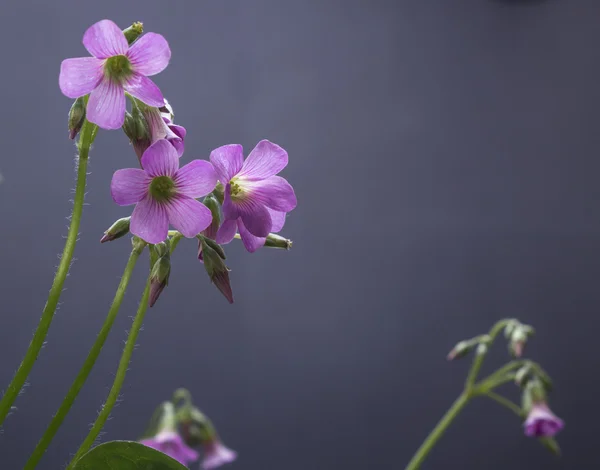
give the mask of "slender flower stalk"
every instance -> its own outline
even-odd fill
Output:
[[[66,470],[72,470],[77,461],[89,450],[95,441],[106,422],[115,404],[120,393],[137,339],[140,330],[146,313],[148,308],[148,301],[150,290],[150,280],[148,279],[135,317],[124,348],[115,377],[113,384],[106,401],[91,429],[69,464]]]
[[[31,470],[36,467],[57,432],[86,381],[105,343],[121,305],[133,271],[139,257],[143,251],[145,244],[138,239],[134,240],[134,246],[124,271],[113,301],[103,325],[88,355],[75,380],[71,386],[60,407],[25,465],[24,470]]]
[[[35,362],[44,343],[56,310],[72,260],[77,241],[84,203],[89,151],[97,132],[97,126],[85,121],[82,127],[79,141],[77,146],[79,155],[78,161],[77,178],[73,209],[67,237],[59,265],[40,320],[26,354],[0,402],[0,426],[4,421],[23,386]]]

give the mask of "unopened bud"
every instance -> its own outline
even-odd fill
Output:
[[[229,270],[225,264],[223,258],[217,250],[215,250],[209,240],[205,238],[202,242],[202,255],[205,269],[211,281],[230,303],[233,303],[233,296],[229,276]]]
[[[124,35],[127,40],[129,45],[131,45],[143,32],[143,22],[135,22],[123,31]]]
[[[510,337],[509,346],[509,350],[512,356],[518,358],[522,356],[525,345],[528,339],[533,333],[534,331],[532,327],[528,325],[519,324],[514,327],[511,333]]]
[[[292,241],[281,236],[277,234],[270,233],[266,238],[264,247],[268,247],[277,248],[288,250],[292,248]]]
[[[164,242],[154,245],[154,251],[157,258],[152,268],[150,278],[150,288],[149,307],[153,306],[168,283],[171,270],[170,253],[169,245],[167,243]]]
[[[528,381],[522,393],[522,408],[525,413],[529,413],[534,404],[545,403],[547,397],[546,392],[540,380],[535,377]]]
[[[517,370],[517,371],[515,375],[515,384],[521,387],[525,385],[526,382],[529,378],[531,370],[531,366],[530,364],[526,364],[526,365]]]
[[[204,236],[214,240],[216,237],[217,232],[219,228],[221,219],[220,214],[220,205],[216,198],[213,194],[209,194],[203,199],[203,203],[210,211],[212,215],[212,222],[202,233]]]
[[[456,344],[452,350],[448,353],[447,358],[448,360],[452,360],[461,358],[465,356],[474,348],[475,344],[471,341],[461,341]]]
[[[74,102],[69,112],[68,122],[69,136],[71,140],[75,139],[75,138],[81,129],[85,120],[86,112],[85,97],[78,97]]]
[[[126,112],[124,123],[122,129],[129,139],[133,147],[136,154],[141,162],[141,158],[146,149],[151,145],[151,137],[147,122],[143,114],[137,105],[134,103],[132,107],[132,113]]]
[[[104,236],[101,238],[100,243],[109,242],[122,237],[129,233],[130,229],[130,221],[131,217],[125,217],[127,218],[122,218],[116,221],[108,230],[104,232]]]

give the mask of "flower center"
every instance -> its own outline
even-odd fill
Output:
[[[175,185],[174,181],[168,176],[159,176],[154,178],[150,184],[149,192],[155,201],[159,202],[163,202],[167,201],[176,194]]]
[[[128,58],[124,55],[118,55],[106,59],[106,62],[104,68],[105,75],[118,81],[120,81],[130,76],[132,72],[131,64]]]
[[[235,180],[231,180],[230,183],[230,189],[231,199],[234,201],[239,201],[243,199],[244,193],[244,192],[242,188],[239,183],[235,182]]]

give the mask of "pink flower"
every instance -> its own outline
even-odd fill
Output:
[[[267,140],[261,140],[244,161],[242,145],[227,145],[211,151],[210,157],[221,183],[226,186],[222,209],[224,220],[217,234],[216,241],[221,244],[230,243],[238,230],[244,245],[249,252],[253,252],[265,244],[265,239],[270,232],[277,232],[281,230],[285,222],[286,213],[294,209],[297,203],[293,187],[283,178],[276,175],[288,164],[288,156],[286,150]]]
[[[210,210],[196,199],[209,193],[214,189],[216,182],[216,173],[209,161],[195,160],[180,168],[177,151],[165,138],[156,142],[145,151],[141,160],[142,169],[123,169],[115,172],[111,184],[111,193],[114,201],[121,206],[137,204],[131,216],[130,231],[147,242],[153,244],[160,243],[167,238],[169,223],[188,238],[194,237],[211,224],[212,218]]]
[[[228,448],[217,438],[210,440],[203,443],[204,456],[201,463],[201,468],[205,470],[210,470],[234,461],[237,457],[237,453],[234,451]]]
[[[534,437],[551,437],[558,433],[564,426],[564,422],[551,411],[545,402],[540,402],[533,405],[524,423],[525,433],[527,436]]]
[[[176,460],[187,467],[191,462],[195,461],[199,458],[199,454],[194,450],[187,446],[177,432],[168,430],[161,431],[161,432],[152,438],[141,440],[141,443],[149,447],[157,450]]]
[[[163,107],[164,97],[158,87],[147,77],[155,75],[166,68],[172,55],[169,46],[163,36],[153,33],[146,33],[130,46],[120,28],[111,20],[102,20],[91,26],[85,33],[83,39],[84,46],[93,57],[67,59],[62,62],[60,71],[59,84],[61,91],[70,98],[77,98],[90,93],[87,109],[87,119],[105,129],[118,129],[123,125],[125,112],[125,91],[151,107]]]

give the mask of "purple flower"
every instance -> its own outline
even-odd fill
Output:
[[[213,469],[234,461],[237,457],[237,453],[234,451],[228,448],[217,438],[203,443],[204,456],[201,463],[201,468],[205,470]]]
[[[62,62],[59,79],[60,90],[69,98],[77,98],[90,93],[87,109],[87,119],[105,129],[118,129],[123,125],[125,110],[125,91],[151,107],[163,107],[164,97],[158,87],[147,77],[157,74],[166,68],[172,55],[169,46],[163,36],[153,33],[146,33],[130,46],[120,28],[111,20],[102,20],[91,26],[85,33],[83,39],[84,46],[93,57],[67,59]]]
[[[167,238],[169,223],[188,238],[194,237],[211,224],[212,216],[210,210],[196,199],[209,193],[214,189],[216,182],[216,173],[209,161],[195,160],[179,169],[179,156],[173,146],[164,139],[156,142],[145,151],[141,160],[142,169],[123,169],[115,172],[111,184],[111,193],[114,201],[121,206],[137,204],[131,216],[130,232],[153,245],[163,241]]]
[[[284,225],[286,213],[294,209],[297,203],[293,188],[283,177],[275,176],[288,164],[288,156],[285,150],[267,140],[261,140],[244,161],[242,146],[233,144],[217,148],[210,153],[210,160],[214,166],[220,181],[225,187],[224,203],[222,207],[224,220],[217,234],[216,241],[221,244],[229,243],[238,231],[245,247],[251,253],[264,245],[266,236],[271,232],[278,232]]]
[[[187,467],[191,462],[195,461],[199,458],[199,454],[194,450],[186,445],[180,435],[174,431],[167,430],[162,431],[152,438],[146,439],[139,441],[144,445],[162,452]]]
[[[564,426],[564,422],[551,411],[545,402],[540,402],[533,405],[524,423],[525,434],[530,437],[551,437],[558,433]]]
[[[151,141],[153,143],[161,139],[165,139],[171,143],[180,157],[184,152],[184,139],[186,134],[186,130],[184,127],[173,124],[171,120],[165,116],[168,113],[163,113],[154,107],[146,107],[143,112],[145,118],[149,128]]]

